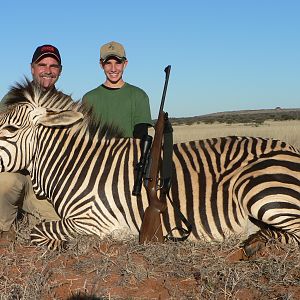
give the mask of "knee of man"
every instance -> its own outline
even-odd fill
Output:
[[[27,181],[26,176],[23,175],[18,173],[14,173],[4,172],[5,173],[0,173],[0,195],[2,195],[8,193],[16,193],[20,194],[23,192],[25,185]]]

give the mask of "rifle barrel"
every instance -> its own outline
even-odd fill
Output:
[[[165,99],[167,90],[168,82],[171,69],[171,65],[169,65],[164,69],[166,70],[164,70],[166,74],[164,87],[162,97],[161,103],[159,111],[159,113],[163,110],[164,106]]]

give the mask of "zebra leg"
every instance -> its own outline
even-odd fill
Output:
[[[274,228],[268,227],[270,228],[266,228],[262,229],[255,233],[249,236],[248,239],[243,242],[242,247],[243,250],[245,255],[249,258],[255,254],[260,250],[265,247],[267,242],[271,240],[276,240],[282,243],[289,244],[296,244],[300,245],[300,238],[299,231],[297,235],[297,233],[293,233],[285,231],[280,229]]]
[[[69,240],[74,239],[77,234],[93,234],[93,232],[87,232],[82,226],[84,219],[77,218],[75,219],[64,219],[57,221],[43,222],[36,225],[32,230],[30,236],[32,244],[39,246],[48,248],[50,250],[54,250],[65,249],[67,245]]]
[[[291,243],[300,244],[300,192],[299,167],[297,164],[293,164],[288,155],[278,155],[271,158],[267,158],[255,162],[241,173],[235,184],[234,191],[235,198],[241,205],[245,214],[258,228],[257,232],[249,236],[243,245],[243,250],[248,257],[252,256],[270,240],[276,240],[285,243]]]
[[[272,213],[267,213],[263,216],[261,220],[256,219],[250,216],[249,219],[258,229],[255,233],[249,235],[249,237],[241,245],[245,255],[249,258],[264,247],[268,241],[278,241],[284,244],[295,244],[300,246],[300,213],[295,206],[291,206],[292,210],[289,211],[284,205],[282,210],[282,208],[278,209],[280,210],[273,209]],[[276,207],[277,203],[271,203],[270,207]]]

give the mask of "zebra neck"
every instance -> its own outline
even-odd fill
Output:
[[[100,138],[87,134],[73,133],[66,129],[56,130],[52,129],[40,135],[39,141],[31,174],[35,192],[39,195],[47,197],[57,203],[68,193],[70,188],[80,191],[84,194],[87,194],[96,187],[100,190],[100,186],[110,184],[117,184],[125,180],[128,190],[133,188],[134,180],[134,167],[139,159],[140,151],[139,141],[132,139],[125,139],[111,138],[113,139]],[[121,168],[123,173],[118,176],[114,176],[113,168]],[[130,192],[126,197],[131,198]]]

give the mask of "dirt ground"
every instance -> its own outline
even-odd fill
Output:
[[[30,245],[27,232],[19,231],[17,241],[13,243],[5,240],[0,240],[0,256],[1,260],[0,275],[0,299],[69,299],[188,299],[296,299],[300,299],[300,261],[298,248],[274,243],[270,245],[256,257],[248,261],[238,261],[238,240],[234,239],[221,243],[212,244],[200,242],[192,242],[139,245],[136,237],[128,236],[121,242],[112,236],[101,240],[95,237],[81,237],[70,243],[69,248],[62,252],[55,252],[37,248]]]

